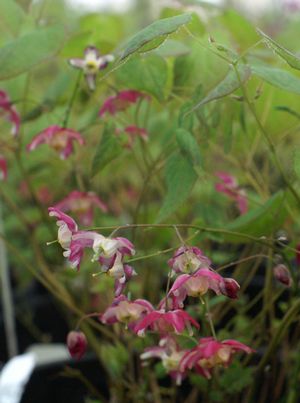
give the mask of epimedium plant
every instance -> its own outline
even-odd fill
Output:
[[[263,30],[258,30],[234,10],[207,12],[205,21],[195,12],[179,9],[163,8],[160,18],[124,41],[126,17],[90,15],[75,19],[58,17],[55,25],[42,21],[38,4],[27,14],[17,2],[10,1],[0,6],[11,23],[4,31],[0,53],[0,78],[3,84],[0,94],[0,105],[3,129],[0,164],[2,183],[0,194],[5,210],[3,217],[5,231],[0,236],[10,255],[10,264],[20,285],[28,281],[20,268],[25,268],[62,303],[71,326],[66,342],[72,358],[82,359],[87,349],[94,350],[103,368],[111,397],[121,401],[180,401],[223,401],[230,398],[246,401],[264,398],[267,389],[272,389],[272,399],[293,402],[297,399],[298,362],[293,353],[298,347],[299,327],[297,323],[300,307],[298,280],[297,215],[300,198],[297,144],[298,114],[295,100],[300,91],[299,59],[290,46],[283,47],[284,35],[276,41]],[[89,393],[103,401],[108,398],[92,387]],[[58,224],[58,235],[48,214]],[[83,373],[81,380],[90,387]],[[283,380],[274,387],[276,378]]]

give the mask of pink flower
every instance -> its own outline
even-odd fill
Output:
[[[101,56],[97,48],[93,46],[89,46],[84,50],[84,59],[76,58],[70,59],[69,62],[73,67],[77,68],[82,69],[85,75],[86,79],[88,85],[91,90],[95,90],[96,84],[96,77],[99,70],[105,69],[109,63],[114,61],[115,57],[109,54]]]
[[[98,234],[94,238],[93,246],[94,254],[92,261],[97,261],[98,259],[103,266],[110,267],[112,260],[117,252],[120,252],[122,256],[126,255],[129,256],[133,256],[135,253],[134,245],[127,239],[122,237],[111,238]]]
[[[138,299],[134,301],[130,301],[123,295],[118,296],[120,297],[115,298],[111,306],[106,309],[106,310],[100,317],[101,322],[105,324],[123,323],[127,325],[131,328],[133,328],[137,322],[149,312],[153,311],[153,306],[147,301],[142,299]]]
[[[184,355],[180,363],[180,371],[185,372],[189,369],[193,368],[201,375],[209,379],[211,378],[213,368],[218,366],[229,367],[233,354],[240,351],[246,352],[248,354],[254,352],[251,348],[235,340],[225,340],[221,342],[218,341],[212,337],[209,337],[200,339],[198,345]]]
[[[196,247],[191,247],[181,246],[174,254],[172,258],[168,260],[168,264],[172,269],[176,273],[188,273],[190,274],[203,267],[208,267],[211,265],[211,261],[207,257],[203,255],[202,251]]]
[[[66,251],[62,254],[66,257],[68,257],[70,253],[70,247],[73,233],[76,233],[78,229],[76,222],[69,216],[65,214],[56,208],[54,207],[48,207],[49,216],[57,217],[55,218],[57,219],[56,223],[59,228],[58,231],[58,241],[62,247]]]
[[[71,239],[70,245],[68,253],[64,252],[64,256],[67,257],[72,267],[76,268],[79,270],[85,247],[86,248],[92,248],[95,236],[98,235],[97,233],[88,231],[78,231],[72,234]]]
[[[290,272],[287,267],[283,264],[277,264],[279,265],[275,266],[273,270],[274,276],[276,279],[278,281],[288,287],[291,287],[292,283],[292,280]]]
[[[20,117],[15,108],[11,103],[11,102],[8,95],[4,90],[0,90],[0,109],[2,112],[0,113],[4,118],[12,123],[12,135],[15,136],[18,134],[20,126]]]
[[[80,331],[70,331],[67,336],[67,347],[72,358],[74,358],[78,360],[80,360],[86,351],[87,345],[87,340],[85,334]]]
[[[73,151],[73,142],[76,141],[81,145],[85,144],[81,134],[71,129],[64,128],[56,125],[52,125],[45,129],[34,137],[32,141],[27,146],[27,150],[30,151],[35,150],[39,145],[43,144],[47,144],[60,154],[60,158],[64,159],[68,158]]]
[[[242,215],[248,211],[248,202],[245,190],[240,188],[238,185],[236,178],[227,173],[223,172],[217,172],[216,175],[222,182],[215,184],[215,188],[218,192],[223,193],[235,201],[240,212]]]
[[[116,129],[116,134],[121,137],[124,133],[126,138],[123,140],[122,138],[123,147],[130,149],[131,149],[134,143],[136,137],[139,137],[146,141],[148,140],[148,133],[146,129],[137,127],[138,126],[131,125],[133,126],[128,126],[122,129]]]
[[[94,206],[100,208],[103,212],[107,212],[108,209],[105,203],[93,192],[88,192],[72,191],[68,196],[54,206],[64,212],[72,211],[79,216],[79,219],[82,224],[88,226],[92,224],[93,218],[93,210]]]
[[[187,352],[189,350],[182,350],[176,342],[174,338],[170,336],[168,336],[161,339],[158,346],[151,347],[145,349],[144,353],[140,356],[142,360],[146,360],[150,358],[157,358],[161,359],[162,364],[166,371],[172,378],[176,380],[176,384],[180,385],[185,374],[179,370],[179,365],[183,357]]]
[[[225,279],[217,273],[207,268],[202,268],[191,275],[185,274],[178,276],[170,290],[168,296],[172,301],[172,306],[183,307],[183,302],[187,296],[197,297],[201,297],[206,294],[209,289],[213,290],[218,295],[222,294],[232,298],[237,298],[237,293],[239,286],[235,280],[231,279]]]
[[[200,326],[191,316],[181,309],[177,309],[172,311],[164,312],[166,311],[162,309],[158,311],[156,310],[149,313],[135,326],[134,331],[136,333],[140,336],[144,335],[147,328],[149,328],[162,334],[166,334],[173,331],[177,333],[182,333],[187,326],[190,334],[192,335],[191,325],[195,326],[196,328],[200,328]]]
[[[2,156],[0,154],[0,180],[6,180],[7,178],[7,164],[6,159]]]
[[[99,116],[102,117],[105,113],[109,113],[111,115],[115,115],[119,111],[123,111],[127,109],[131,104],[135,104],[138,100],[143,99],[149,99],[148,96],[138,91],[132,90],[125,90],[119,92],[116,96],[112,96],[106,99],[102,107],[99,112]]]

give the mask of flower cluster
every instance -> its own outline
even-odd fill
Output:
[[[223,277],[212,269],[210,260],[196,247],[183,246],[178,249],[168,263],[173,275],[178,275],[164,299],[155,307],[148,301],[144,299],[131,300],[123,294],[125,284],[135,273],[133,269],[124,262],[124,257],[133,255],[135,251],[131,242],[125,238],[118,237],[112,238],[90,231],[79,231],[76,222],[70,217],[55,207],[49,208],[49,215],[57,217],[58,233],[58,241],[64,250],[64,255],[75,267],[79,267],[85,247],[93,250],[92,262],[98,262],[104,272],[115,278],[115,297],[111,305],[98,317],[101,323],[107,325],[122,324],[133,333],[141,337],[150,332],[159,335],[159,342],[157,346],[147,348],[141,356],[142,361],[153,357],[161,359],[163,366],[179,385],[190,369],[194,369],[202,376],[210,379],[214,367],[219,366],[228,367],[235,352],[242,351],[249,353],[254,350],[236,340],[226,340],[221,342],[212,337],[200,338],[196,347],[189,349],[182,349],[176,340],[176,336],[186,332],[188,336],[193,336],[193,328],[200,330],[200,324],[184,309],[187,296],[197,297],[201,299],[210,290],[219,295],[224,295],[235,300],[240,286],[234,279]],[[81,335],[75,332],[71,332],[70,340],[68,346],[72,356],[78,357],[85,348]]]
[[[133,244],[125,238],[121,237],[112,238],[104,236],[95,232],[89,231],[79,231],[77,223],[69,216],[54,206],[48,209],[50,216],[56,217],[58,228],[58,242],[64,250],[63,254],[68,260],[72,267],[79,269],[84,252],[86,248],[92,249],[94,253],[92,260],[99,263],[102,271],[115,279],[115,296],[121,295],[127,281],[129,281],[132,276],[136,274],[132,267],[124,263],[125,256],[133,256],[135,252]]]

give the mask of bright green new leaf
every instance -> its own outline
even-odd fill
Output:
[[[293,68],[300,70],[300,58],[282,46],[280,45],[267,35],[265,33],[258,29],[258,33],[262,36],[266,44],[291,66]]]
[[[160,210],[156,221],[157,223],[163,221],[176,211],[183,203],[188,198],[196,180],[197,176],[192,166],[186,158],[178,152],[170,156],[166,164],[165,172],[165,176],[167,187],[167,193],[162,206]]]
[[[282,191],[278,191],[263,205],[250,210],[249,212],[239,217],[225,228],[228,230],[244,234],[256,237],[268,236],[281,225],[286,215],[286,210],[284,207],[284,201],[285,195]],[[242,236],[224,234],[224,239],[227,241],[243,243],[252,242],[252,241]]]
[[[129,88],[146,92],[154,96],[159,100],[164,99],[164,89],[166,85],[168,76],[168,69],[165,60],[160,56],[152,54],[144,57],[138,56],[131,58],[128,62],[118,69],[116,73],[119,81]]]
[[[284,70],[278,68],[270,67],[263,65],[252,65],[251,69],[253,73],[261,78],[265,81],[274,86],[284,90],[298,94],[300,94],[300,78]]]
[[[10,42],[0,49],[0,80],[11,78],[29,70],[39,64],[49,59],[56,54],[61,47],[65,36],[64,27],[61,25],[56,25],[54,26],[38,29],[15,40]]]
[[[234,70],[230,70],[224,79],[211,91],[210,91],[208,95],[193,107],[190,112],[191,112],[206,104],[210,102],[224,97],[230,94],[241,86],[240,79],[243,84],[247,80],[248,80],[251,75],[251,71],[250,67],[246,65],[241,65],[238,69],[240,80],[239,80],[235,71]]]
[[[131,38],[126,45],[121,57],[121,60],[138,51],[147,44],[148,46],[151,41],[156,40],[161,37],[165,37],[175,31],[182,26],[188,23],[191,19],[191,15],[186,13],[176,16],[168,18],[163,19],[156,21],[140,31]],[[162,42],[158,41],[157,46]],[[154,49],[151,46],[147,49]],[[145,47],[142,51],[146,51]]]
[[[190,132],[182,128],[180,128],[176,130],[176,136],[177,142],[183,155],[187,158],[190,163],[195,166],[199,166],[201,163],[201,157],[198,143]]]
[[[92,165],[91,176],[93,177],[105,167],[109,163],[117,157],[121,152],[122,148],[117,139],[115,133],[115,129],[114,125],[107,125],[104,129],[101,139],[97,147],[96,152],[93,159]]]

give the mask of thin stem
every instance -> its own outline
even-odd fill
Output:
[[[273,239],[269,238],[269,239],[264,236],[257,237],[247,234],[220,228],[204,227],[196,225],[190,224],[128,224],[124,225],[109,226],[93,227],[85,229],[90,231],[97,230],[110,230],[117,229],[119,230],[135,228],[174,228],[174,226],[181,228],[186,228],[193,229],[204,232],[219,233],[219,234],[230,235],[247,240],[264,245],[277,251],[277,247],[272,244]],[[297,253],[297,249],[287,246],[286,245],[286,249]]]
[[[80,83],[82,76],[82,71],[79,71],[75,86],[67,107],[64,120],[62,125],[65,129],[68,125],[69,117],[73,106]]]
[[[208,320],[212,335],[217,341],[217,338],[214,326],[212,319],[212,317],[209,308],[208,301],[207,297],[203,299],[204,304],[206,313],[206,316]]]

